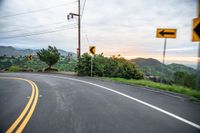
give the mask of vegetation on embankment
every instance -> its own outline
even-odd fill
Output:
[[[85,76],[91,76],[91,59],[93,66],[93,71],[92,76],[101,77],[109,77],[114,80],[118,80],[125,83],[142,85],[160,89],[165,90],[171,91],[187,95],[191,97],[198,98],[199,100],[199,91],[194,90],[196,86],[196,70],[190,68],[183,65],[173,64],[167,66],[170,66],[170,70],[175,70],[168,74],[172,76],[166,76],[171,80],[167,80],[164,76],[162,82],[166,84],[155,83],[160,81],[160,76],[156,76],[156,72],[160,72],[162,63],[154,59],[145,59],[127,60],[120,56],[105,57],[103,54],[98,54],[93,57],[87,53],[83,54],[78,61],[70,54],[64,56],[60,54],[58,48],[49,46],[48,49],[45,49],[34,51],[38,54],[33,56],[32,60],[28,60],[26,56],[0,56],[0,72],[6,71],[13,72],[27,72],[58,71],[64,71],[73,72],[77,71],[78,75]],[[149,80],[129,80],[123,81],[126,79],[142,79],[144,78]],[[166,70],[169,67],[165,66]],[[148,81],[150,80],[154,81],[155,82]],[[125,79],[118,79],[123,78]]]
[[[138,85],[150,87],[157,89],[159,89],[173,92],[183,94],[190,97],[191,100],[200,101],[200,91],[185,87],[176,85],[170,85],[158,83],[147,80],[138,80],[132,79],[116,78],[111,78],[103,77],[105,78],[101,78],[105,80],[113,81],[117,82],[122,83],[133,85]]]
[[[44,62],[40,61],[38,57],[34,55],[32,60],[30,61],[27,60],[27,57],[23,56],[17,57],[8,57],[0,56],[0,71],[20,72],[24,71],[25,72],[27,71],[32,72],[30,71],[36,72],[40,72],[44,70],[44,69],[48,67]],[[54,68],[58,69],[58,71],[67,71],[74,72],[75,70],[74,71],[76,64],[76,60],[70,57],[61,56],[59,60],[53,67]]]
[[[44,62],[40,61],[38,57],[34,55],[32,60],[30,61],[28,61],[27,57],[23,56],[17,57],[12,57],[0,56],[0,71],[18,72],[40,72],[44,70],[44,69],[48,67]],[[52,67],[55,68],[59,71],[63,71],[74,72],[75,70],[74,71],[76,64],[76,60],[72,58],[69,56],[60,56],[60,58],[56,64]]]
[[[30,49],[24,50],[16,50],[15,48],[11,47],[7,47],[5,48],[0,46],[1,47],[0,54],[1,52],[0,61],[0,71],[19,72],[41,72],[46,70],[59,71],[68,71],[72,72],[76,71],[74,70],[77,62],[73,55],[73,53],[62,51],[64,50],[59,50],[55,47],[49,46],[48,49],[36,50],[28,50]],[[31,54],[32,56],[32,60],[28,60],[27,56]],[[12,51],[13,53],[8,52],[8,51]],[[48,68],[52,66],[52,68],[50,69]],[[4,54],[4,55],[1,54],[5,53]]]
[[[87,53],[84,53],[81,57],[77,63],[76,72],[81,76],[90,76],[91,74],[91,60],[92,62],[93,69],[92,76],[103,77],[116,77],[128,79],[143,79],[144,77],[143,73],[140,71],[139,70],[134,64],[122,57],[114,57],[116,56],[110,57],[106,57],[102,54],[98,54],[93,57]]]

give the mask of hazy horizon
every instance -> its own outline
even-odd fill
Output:
[[[196,69],[196,64],[191,64],[193,63],[189,64],[191,63],[185,64],[183,64],[182,61],[177,61],[169,60],[171,61],[167,60],[169,61],[165,63],[167,65],[175,63],[176,64],[181,64],[186,66],[191,67],[194,69]],[[161,62],[162,64],[162,59],[159,59],[151,57],[148,58],[142,57],[137,56],[139,57],[131,57],[133,58],[122,56],[124,55],[120,55],[120,57],[124,57],[124,58],[129,60],[133,59],[142,58],[147,59],[151,59],[149,58],[155,59]],[[5,46],[6,47],[12,47],[19,50],[24,50],[28,49],[35,50],[40,50],[41,48],[36,49],[32,48],[24,48],[16,47],[9,45]],[[58,50],[63,50],[67,52],[71,52],[75,54],[77,54],[73,51],[68,51],[64,49],[60,49]],[[110,57],[112,56],[108,56],[106,57]],[[115,56],[117,56],[116,54]]]
[[[109,1],[94,0],[90,1],[87,1],[84,8],[84,4],[81,0],[82,24],[82,43],[81,47],[82,53],[87,52],[90,45],[95,45],[97,49],[97,53],[103,53],[107,56],[117,55],[119,54],[127,59],[140,57],[145,58],[154,58],[162,61],[163,47],[164,39],[156,38],[156,28],[177,28],[177,39],[167,39],[166,62],[168,64],[172,62],[192,66],[195,68],[197,64],[198,44],[191,41],[192,33],[192,20],[197,17],[197,13],[196,9],[197,5],[197,0],[167,0],[169,1],[151,0],[148,1],[144,0],[128,0],[125,2],[122,0],[111,0]],[[62,0],[45,0],[41,1],[37,0],[23,0],[19,1],[13,0],[0,0],[0,45],[5,46],[9,45],[20,48],[27,48],[36,49],[45,48],[49,45],[55,45],[57,48],[76,53],[77,45],[77,19],[69,21],[67,19],[67,15],[71,12],[77,13],[77,1],[71,0],[64,1]]]

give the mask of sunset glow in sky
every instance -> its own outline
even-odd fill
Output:
[[[197,0],[128,0],[87,0],[82,17],[82,53],[87,52],[89,45],[95,45],[97,48],[97,53],[103,53],[107,56],[117,55],[119,54],[129,59],[138,57],[149,58],[154,58],[162,60],[162,56],[164,39],[156,38],[156,28],[177,28],[177,39],[168,39],[167,42],[166,62],[169,63],[175,62],[195,67],[197,60],[197,55],[198,43],[191,42],[192,20],[197,17]],[[49,45],[55,45],[58,49],[63,49],[67,51],[76,52],[77,44],[77,32],[76,19],[69,21],[67,19],[67,13],[72,12],[77,13],[77,0],[0,0],[0,46],[13,46],[19,48],[29,48],[34,49],[45,48]],[[11,38],[9,37],[24,36],[32,34],[46,33],[53,32],[48,34],[42,34],[34,36],[15,38]],[[82,0],[82,8],[84,0]]]

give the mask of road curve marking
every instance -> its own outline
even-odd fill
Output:
[[[35,107],[37,103],[38,97],[38,88],[34,82],[30,80],[16,77],[0,77],[0,79],[7,79],[20,80],[25,81],[31,85],[32,89],[31,97],[30,98],[27,104],[20,115],[19,116],[11,126],[6,132],[7,133],[12,133],[22,120],[24,118],[23,122],[22,123],[19,127],[16,132],[22,132],[29,120],[31,116],[34,111]],[[29,112],[27,115],[28,110]],[[31,108],[30,110],[28,109]],[[34,103],[33,101],[34,99]],[[32,103],[32,107],[31,105]]]
[[[35,98],[33,102],[32,107],[31,107],[29,112],[26,116],[26,117],[20,126],[17,130],[16,133],[21,133],[30,119],[34,111],[38,100],[38,94],[39,96],[38,92],[38,88],[37,85],[33,82],[31,81],[34,86],[36,90],[36,93]]]
[[[98,87],[102,88],[106,90],[110,91],[125,97],[129,99],[133,100],[137,102],[147,106],[158,111],[163,113],[176,119],[192,126],[200,130],[200,125],[197,124],[181,117],[169,112],[165,110],[155,106],[143,101],[138,99],[125,94],[115,90],[111,89],[107,87],[102,86],[97,84],[82,80],[72,78],[64,77],[55,76],[51,76],[51,77],[55,77],[57,78],[70,80],[79,82],[84,83]]]

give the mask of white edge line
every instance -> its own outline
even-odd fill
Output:
[[[145,102],[135,98],[122,93],[118,91],[116,91],[112,89],[96,84],[86,81],[77,79],[70,78],[64,77],[55,76],[51,76],[51,77],[55,77],[58,78],[71,80],[76,81],[83,83],[89,84],[94,86],[99,87],[112,92],[116,93],[125,97],[133,100],[138,102],[139,103],[140,103],[154,109],[163,113],[176,119],[181,121],[194,127],[198,129],[200,129],[200,125],[197,124],[183,118],[174,114],[164,110],[160,108]]]

